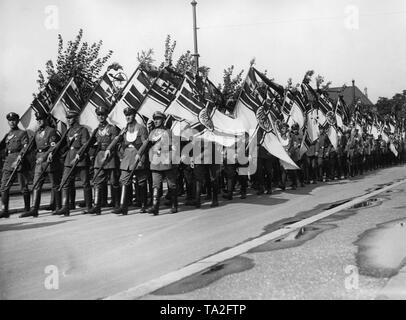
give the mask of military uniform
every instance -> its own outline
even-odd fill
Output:
[[[327,166],[329,158],[331,146],[328,136],[324,133],[320,134],[319,138],[318,149],[316,149],[317,156],[317,160],[318,174],[319,181],[325,181],[327,172]]]
[[[20,154],[24,153],[29,143],[29,138],[27,132],[20,129],[16,126],[16,128],[12,128],[1,142],[0,149],[5,149],[6,157],[3,165],[1,185],[1,191],[3,207],[0,217],[9,218],[9,192],[12,182],[7,187],[6,185],[15,167],[15,164]],[[25,211],[30,211],[30,195],[28,187],[28,177],[27,162],[23,159],[22,163],[18,169],[17,175],[24,201]],[[19,117],[17,113],[12,112],[6,115],[7,121],[17,121],[18,126]]]
[[[292,187],[294,190],[297,186],[297,180],[299,179],[301,186],[305,185],[304,184],[303,167],[303,163],[300,154],[300,147],[302,143],[303,135],[298,132],[300,131],[294,132],[292,131],[290,134],[290,138],[291,142],[290,147],[288,151],[290,158],[302,169],[298,170],[292,170],[291,176],[292,178]],[[299,129],[299,125],[295,126],[294,124],[295,128]],[[292,128],[294,128],[293,125]]]
[[[338,139],[337,150],[337,174],[338,178],[343,179],[348,175],[347,164],[347,160],[346,147],[348,140],[347,136],[348,135],[344,134]]]
[[[34,139],[34,143],[36,151],[36,160],[34,172],[34,179],[33,184],[35,185],[35,189],[33,189],[33,206],[32,210],[21,215],[20,217],[26,217],[30,216],[37,217],[41,199],[41,191],[45,178],[44,171],[45,169],[51,182],[51,186],[56,209],[59,210],[61,205],[60,196],[60,191],[57,190],[60,183],[60,176],[57,171],[58,167],[58,160],[56,155],[52,157],[52,161],[48,164],[48,157],[53,151],[60,138],[56,130],[45,124],[39,128],[35,134]],[[36,119],[45,121],[47,117],[46,115],[36,114]]]
[[[136,157],[138,154],[139,160],[135,169],[134,174],[137,180],[140,192],[139,193],[141,200],[141,213],[146,212],[147,198],[147,182],[148,176],[146,152],[140,153],[142,145],[148,140],[148,132],[146,128],[135,122],[132,124],[128,124],[125,133],[120,134],[121,145],[119,150],[120,154],[120,167],[121,173],[120,178],[121,192],[120,207],[114,210],[113,213],[126,215],[128,211],[129,197],[129,192],[133,177],[132,172],[136,163]],[[126,116],[133,114],[135,117],[135,110],[132,108],[126,108],[124,112]]]
[[[297,181],[296,170],[292,170],[286,169],[281,161],[279,160],[280,166],[279,164],[280,170],[280,175],[281,181],[280,186],[283,191],[286,187],[286,183],[288,176],[288,174],[291,179],[292,183],[292,189],[296,189],[297,187]],[[280,139],[282,145],[287,153],[290,155],[294,153],[297,146],[293,146],[293,137],[287,131],[289,127],[288,124],[284,123],[283,125],[286,129],[286,133],[285,134],[281,134]]]
[[[309,170],[309,176],[310,182],[316,183],[317,177],[318,176],[317,171],[317,160],[318,152],[316,155],[316,151],[317,153],[319,149],[319,139],[314,140],[316,141],[311,142],[306,152],[307,158],[307,166]]]
[[[94,180],[94,202],[95,206],[86,212],[99,215],[101,214],[102,198],[102,192],[103,188],[107,183],[109,181],[111,185],[111,193],[113,206],[118,208],[119,200],[119,188],[118,165],[118,157],[115,151],[115,145],[110,147],[114,139],[118,136],[119,130],[117,127],[108,123],[105,121],[100,122],[95,135],[90,144],[93,144],[95,149],[94,163],[93,167],[95,172],[100,170]],[[108,109],[104,107],[98,107],[95,113],[99,116],[103,115],[107,117],[108,113]],[[103,167],[102,166],[107,155],[109,158]]]
[[[161,127],[155,128],[150,132],[147,145],[152,146],[149,150],[150,169],[152,173],[153,191],[153,207],[148,212],[157,216],[159,212],[160,194],[160,190],[163,180],[166,179],[168,184],[168,188],[172,199],[171,203],[172,203],[171,213],[176,213],[178,209],[176,178],[176,172],[173,167],[172,160],[172,151],[175,151],[172,145],[171,130],[163,128],[163,122],[166,117],[164,113],[158,111],[153,114],[153,119],[162,119],[162,123]]]
[[[86,153],[77,164],[73,172],[68,179],[62,189],[62,209],[57,211],[57,214],[62,215],[69,216],[70,213],[69,206],[70,189],[74,187],[75,176],[79,174],[82,183],[85,201],[85,205],[89,211],[92,207],[92,192],[90,184],[89,169],[89,158]],[[62,180],[66,179],[75,161],[76,157],[80,154],[82,149],[90,139],[89,133],[85,127],[81,125],[76,120],[69,129],[66,138],[68,149],[65,156]],[[67,118],[77,118],[79,114],[74,111],[68,111]]]
[[[193,153],[193,159],[194,163],[193,172],[195,179],[195,199],[194,204],[197,208],[201,206],[201,201],[200,197],[202,192],[203,185],[206,184],[207,189],[211,189],[211,194],[212,200],[211,207],[215,207],[218,206],[218,201],[219,179],[221,171],[221,148],[218,144],[211,142],[201,141],[201,147],[199,153],[196,147],[192,150],[197,154]],[[218,156],[217,161],[216,160],[216,155]]]
[[[262,138],[264,131],[260,127],[257,135],[258,148],[257,161],[257,169],[255,174],[257,183],[258,190],[257,193],[258,195],[263,194],[265,190],[267,194],[272,194],[272,183],[273,161],[273,157],[259,142]]]

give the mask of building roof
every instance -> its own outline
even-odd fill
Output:
[[[335,101],[337,100],[339,95],[343,95],[343,98],[345,102],[350,107],[353,103],[354,91],[355,88],[355,100],[356,102],[359,98],[361,100],[361,104],[363,105],[370,106],[375,106],[362,91],[356,86],[349,86],[342,90],[342,87],[329,88],[328,90],[329,98],[330,98]]]

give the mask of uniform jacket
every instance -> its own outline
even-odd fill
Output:
[[[344,156],[342,155],[346,154],[346,146],[348,142],[346,135],[343,134],[339,139],[338,141],[337,148],[337,152],[338,156]]]
[[[120,169],[129,171],[132,170],[135,163],[135,156],[139,151],[144,142],[148,141],[148,133],[146,128],[140,124],[136,123],[134,127],[134,132],[128,131],[123,135],[120,150]],[[145,169],[146,165],[146,152],[141,156],[141,157],[136,169],[136,170]],[[111,149],[111,144],[108,148]]]
[[[69,148],[66,153],[65,161],[64,162],[64,166],[71,167],[77,154],[79,154],[81,149],[84,147],[90,138],[88,130],[83,126],[77,123],[76,123],[70,128],[66,137],[67,141],[67,145]],[[89,161],[88,156],[87,155],[78,163],[77,167],[84,167],[88,165]]]
[[[152,170],[159,171],[163,171],[172,169],[172,151],[176,151],[172,150],[171,141],[171,130],[162,128],[155,128],[150,132],[149,136],[149,140],[151,144],[157,141],[149,150],[150,168]],[[159,137],[161,139],[158,141]]]
[[[14,171],[14,164],[19,154],[26,150],[24,149],[28,147],[29,139],[27,132],[18,128],[14,130],[10,130],[3,140],[1,144],[0,149],[5,149],[6,156],[5,161],[3,166],[3,170],[8,171]],[[27,166],[23,161],[23,169]]]
[[[319,136],[319,140],[318,149],[316,149],[316,152],[318,152],[318,156],[319,158],[323,158],[328,157],[331,148],[331,144],[329,143],[329,139],[327,135],[326,134],[322,134]]]
[[[34,143],[36,151],[36,171],[41,167],[46,165],[47,158],[49,154],[53,151],[56,145],[60,138],[55,129],[49,126],[39,129],[35,134]],[[53,160],[48,167],[48,171],[52,171],[55,169],[57,161],[57,156],[53,156]]]
[[[103,162],[105,154],[115,137],[120,133],[116,126],[107,123],[104,125],[99,125],[98,130],[92,142],[90,143],[94,143],[94,147],[96,148],[95,152],[94,168],[100,168]],[[113,169],[118,167],[117,163],[118,159],[117,155],[114,151],[116,150],[110,150],[114,152],[112,152],[109,162],[105,164],[104,169]]]
[[[317,139],[311,143],[310,144],[308,149],[306,153],[307,155],[307,156],[311,157],[315,156],[316,150],[318,153],[319,147],[319,139]]]
[[[296,162],[300,160],[300,147],[302,142],[303,136],[302,134],[298,133],[297,134],[291,133],[290,137],[291,141],[290,148],[288,151],[291,158],[294,162]]]

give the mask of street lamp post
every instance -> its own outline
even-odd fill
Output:
[[[193,55],[196,67],[196,74],[199,66],[199,56],[197,44],[197,35],[196,16],[196,8],[197,2],[196,0],[192,0],[191,5],[192,5],[193,15],[193,25],[194,43],[194,53]]]

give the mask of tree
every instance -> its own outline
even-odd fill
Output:
[[[398,119],[406,118],[406,90],[403,90],[402,93],[396,93],[393,97],[389,99],[385,97],[380,97],[375,105],[379,114],[379,115],[383,116],[388,115],[394,115]]]
[[[224,69],[223,74],[223,84],[218,84],[218,89],[221,91],[225,101],[226,101],[226,108],[229,112],[233,112],[236,103],[241,89],[243,80],[242,77],[244,70],[241,71],[235,75],[233,75],[234,71],[234,66],[232,65],[226,69]]]
[[[58,36],[58,56],[55,64],[51,59],[47,61],[45,67],[45,74],[40,70],[38,70],[38,78],[37,82],[39,86],[39,91],[43,90],[48,82],[54,88],[56,93],[60,92],[72,77],[74,77],[75,82],[78,87],[82,100],[86,101],[93,89],[100,75],[101,70],[110,58],[113,52],[111,49],[105,56],[100,56],[100,51],[103,43],[102,40],[96,43],[90,44],[84,40],[82,43],[83,35],[83,31],[81,28],[73,41],[68,41],[64,49],[64,41],[60,33]]]

